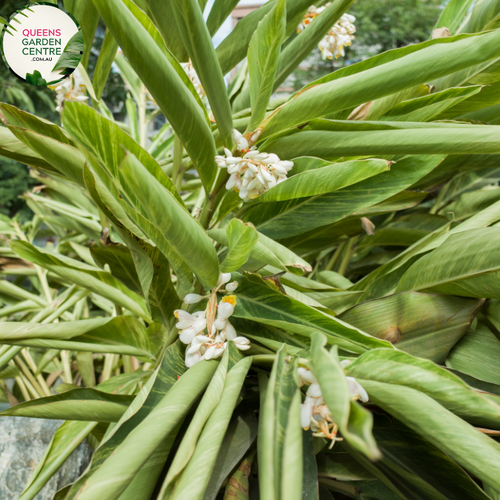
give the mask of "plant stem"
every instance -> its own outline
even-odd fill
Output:
[[[138,104],[139,135],[140,144],[142,148],[146,148],[147,134],[146,111],[146,92],[144,84],[141,84],[140,102]]]
[[[16,377],[15,376],[15,380],[18,385],[25,400],[26,401],[30,401],[31,399],[28,392],[23,380],[20,376]]]
[[[339,245],[333,254],[325,269],[325,270],[330,271],[333,269],[346,244],[347,242],[348,241],[344,241],[339,244]]]
[[[47,385],[45,380],[41,373],[36,376],[37,367],[29,352],[27,348],[24,348],[21,352],[25,359],[29,367],[35,376],[38,383],[40,387],[47,397],[53,395]]]
[[[338,274],[344,275],[347,269],[354,252],[358,239],[359,241],[359,236],[351,237],[347,244],[347,248],[346,246],[345,252],[340,263]]]
[[[14,362],[18,367],[30,383],[33,388],[35,392],[35,397],[42,397],[45,395],[43,390],[39,385],[35,378],[26,365],[20,358],[19,356],[14,357]]]
[[[65,350],[62,350],[60,354],[63,367],[64,371],[65,382],[71,385],[73,381],[72,377],[71,366],[70,362],[69,351]]]

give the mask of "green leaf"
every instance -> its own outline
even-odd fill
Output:
[[[201,500],[209,483],[212,472],[216,462],[217,456],[234,409],[236,405],[244,381],[252,362],[252,357],[247,357],[236,364],[228,373],[224,384],[224,388],[219,402],[207,421],[199,439],[190,461],[182,473],[170,498],[175,499],[183,499],[187,496],[194,500]],[[194,366],[207,363],[204,361]],[[195,483],[192,478],[196,477]]]
[[[80,185],[83,185],[83,167],[85,159],[78,149],[63,142],[60,142],[45,135],[26,129],[20,127],[8,126],[9,130],[20,140],[52,166],[51,170],[55,170],[59,173]]]
[[[454,34],[473,2],[473,0],[450,0],[441,13],[435,25],[434,29],[443,27],[447,27],[450,33]]]
[[[182,37],[180,32],[181,28],[176,21],[174,13],[174,4],[171,2],[163,2],[159,3],[152,0],[144,0],[144,2],[148,8],[149,14],[157,27],[168,49],[179,62],[187,62],[189,58],[188,54],[184,45]]]
[[[99,318],[49,324],[37,324],[21,322],[1,322],[0,327],[0,338],[2,343],[35,347],[44,347],[106,353],[114,353],[148,357],[153,358],[151,351],[151,345],[145,329],[140,321],[130,316],[122,316],[113,318]]]
[[[175,482],[186,467],[191,459],[195,450],[204,426],[221,400],[228,369],[228,352],[225,352],[223,357],[193,417],[171,464],[159,495],[160,500],[169,495],[173,488]]]
[[[15,136],[8,128],[1,126],[0,129],[0,156],[6,157],[27,165],[49,172],[58,172],[52,165],[43,159],[41,155],[34,151]]]
[[[27,83],[30,84],[38,86],[46,86],[47,84],[46,80],[42,77],[41,73],[37,70],[35,70],[32,74],[28,73],[27,72],[25,78]]]
[[[118,48],[118,44],[109,30],[107,28],[105,34],[96,64],[93,77],[93,85],[97,99],[100,99],[113,64]]]
[[[158,163],[125,132],[121,130],[117,124],[107,119],[90,107],[76,102],[67,102],[64,107],[62,119],[65,128],[72,137],[86,148],[84,152],[86,159],[93,165],[96,159],[112,179],[118,179],[118,171],[125,154],[124,148],[134,154],[155,178],[168,190],[173,193],[177,200],[182,204],[180,196],[169,178],[161,169]],[[104,176],[100,175],[101,180],[105,183]],[[89,157],[88,151],[94,156]]]
[[[86,388],[82,389],[75,389],[53,396],[40,398],[17,405],[1,412],[0,416],[10,416],[84,421],[95,422],[117,422],[121,417],[134,398],[133,396],[109,394],[93,389]]]
[[[396,291],[414,290],[456,295],[468,297],[500,298],[500,289],[497,285],[496,273],[500,269],[497,263],[497,243],[500,237],[500,228],[493,227],[466,231],[450,236],[438,249],[423,257],[410,267],[403,276]]]
[[[70,74],[76,69],[80,62],[84,49],[84,40],[83,33],[80,29],[68,42],[52,70],[52,72],[60,72],[63,74]]]
[[[206,24],[211,37],[215,35],[223,23],[232,12],[239,2],[239,0],[215,0],[210,11]]]
[[[481,300],[418,293],[414,292],[407,292],[361,303],[340,315],[340,319],[351,325],[376,337],[390,341],[399,349],[415,356],[423,357],[438,363],[444,362],[453,347],[467,331],[477,311],[482,304]]]
[[[70,5],[66,7],[76,19],[81,27],[81,31],[83,34],[84,48],[81,49],[83,52],[81,64],[87,69],[89,59],[95,35],[99,20],[99,14],[94,6],[87,0],[72,0]]]
[[[425,499],[432,498],[447,498],[451,500],[461,500],[466,495],[472,499],[484,500],[488,498],[474,481],[452,460],[436,447],[397,420],[393,420],[384,415],[374,415],[375,420],[374,433],[377,443],[384,455],[382,459],[374,464],[380,471],[390,479],[395,486],[403,487],[402,494],[408,494],[412,498],[415,493],[419,494],[419,498]]]
[[[258,241],[252,249],[250,253],[250,257],[264,263],[280,269],[284,271],[289,271],[295,274],[301,274],[312,271],[311,266],[304,260],[284,246],[268,237],[258,232]],[[211,238],[227,247],[228,241],[226,230],[222,229],[213,229],[207,232]]]
[[[104,437],[99,447],[94,453],[91,464],[87,472],[74,483],[66,500],[73,500],[87,480],[106,460],[127,437],[151,412],[158,404],[186,370],[183,351],[179,340],[167,348],[161,364],[150,377],[118,423],[109,434]],[[138,483],[142,483],[142,492],[152,491],[163,466],[169,451],[167,441],[167,448],[163,447],[151,457],[156,466],[148,462],[149,467],[144,467],[130,486],[131,487]],[[148,480],[145,484],[141,482],[145,474]],[[151,471],[156,471],[156,479],[150,475]],[[106,382],[111,382],[118,377],[114,377]],[[99,388],[103,388],[103,383]]]
[[[500,407],[486,397],[474,390],[459,378],[446,370],[430,361],[414,357],[403,352],[380,349],[376,349],[362,355],[347,367],[347,375],[357,378],[374,380],[413,388],[431,397],[452,412],[474,425],[484,427],[496,429],[500,428]]]
[[[484,381],[496,384],[500,384],[500,371],[496,362],[497,357],[500,353],[500,342],[495,334],[486,326],[482,324],[478,324],[476,329],[471,329],[453,349],[446,361],[446,365],[451,368],[467,374]]]
[[[233,219],[228,226],[226,230],[229,251],[224,261],[221,266],[221,272],[230,272],[235,271],[246,263],[252,251],[259,239],[258,233],[252,225],[245,224],[237,219]]]
[[[492,50],[500,36],[500,32],[494,31],[483,34],[442,38],[401,49],[394,50],[350,67],[347,71],[331,77],[311,83],[307,88],[298,93],[266,119],[266,126],[260,140],[273,134],[312,119],[345,109],[351,109],[363,103],[389,95],[394,93],[478,64],[497,57],[496,52]]]
[[[95,499],[96,492],[102,500],[110,500],[118,498],[126,489],[151,455],[177,426],[207,386],[217,367],[218,363],[214,361],[204,361],[197,364],[190,369],[173,385],[171,389],[156,405],[146,417],[132,430],[128,434],[110,455],[92,472],[88,475],[84,484],[79,490],[75,491],[78,482],[73,487],[67,498],[77,498],[83,500]],[[113,471],[121,470],[120,476],[115,475]],[[155,432],[150,431],[154,428]]]
[[[277,0],[269,12],[259,24],[250,42],[247,56],[249,73],[252,116],[247,130],[252,131],[257,128],[265,116],[274,85],[282,43],[285,35],[286,21],[286,0]]]
[[[392,165],[390,170],[366,180],[332,193],[302,199],[260,204],[249,208],[243,217],[243,221],[250,221],[257,227],[258,231],[274,239],[290,237],[304,233],[318,227],[340,221],[350,215],[360,213],[402,191],[431,171],[443,160],[442,156],[418,156],[402,158]]]
[[[378,159],[371,159],[369,160],[351,161],[336,163],[330,163],[323,167],[305,171],[298,173],[281,183],[270,189],[256,199],[257,202],[263,202],[282,201],[329,193],[357,183],[386,171],[390,170],[390,162]]]
[[[197,169],[206,189],[210,188],[216,176],[216,167],[214,159],[216,153],[214,140],[210,129],[205,119],[205,114],[170,62],[141,23],[121,0],[93,0],[96,7],[116,40],[134,69],[148,89],[179,137]],[[191,118],[186,121],[186,115]]]
[[[337,424],[344,439],[357,450],[372,460],[379,458],[380,454],[372,434],[373,418],[370,412],[351,400],[351,396],[347,380],[338,358],[336,346],[329,352],[324,348],[328,339],[320,333],[314,333],[312,337],[311,350],[311,358],[313,366],[313,372],[319,383],[324,400],[332,415],[333,421]]]
[[[444,408],[430,397],[414,389],[365,379],[358,380],[368,393],[371,401],[421,435],[471,473],[483,481],[489,482],[496,481],[497,471],[500,466],[500,445],[490,438]]]
[[[283,447],[283,451],[281,483],[281,489],[283,497],[292,500],[302,500],[303,475],[302,438],[302,433],[300,417],[301,397],[300,390],[296,389],[289,411],[288,420]]]
[[[186,211],[181,207],[173,196],[153,177],[133,154],[129,153],[125,157],[120,169],[121,184],[133,205],[138,206],[149,218],[152,224],[156,226],[172,247],[182,258],[199,278],[202,284],[208,288],[214,287],[218,279],[219,270],[216,252],[210,239],[199,223]],[[155,204],[150,203],[151,199],[158,200]]]
[[[231,109],[222,71],[214,49],[210,34],[203,18],[203,14],[196,0],[172,0],[174,15],[180,30],[181,37],[188,52],[191,61],[210,103],[210,106],[225,146],[230,148],[233,143],[232,135],[233,129]],[[151,3],[150,8],[154,13],[157,9],[155,4]]]
[[[219,450],[216,462],[208,485],[205,493],[204,500],[215,500],[218,493],[226,479],[241,461],[256,439],[258,426],[257,419],[253,408],[246,407],[240,403],[236,408]]]
[[[377,339],[333,317],[321,312],[279,292],[277,288],[266,284],[266,282],[256,275],[232,276],[238,281],[239,285],[236,291],[237,299],[235,310],[233,316],[239,318],[280,328],[286,331],[306,337],[310,337],[313,332],[320,331],[326,335],[330,345],[337,345],[342,349],[359,353],[377,347],[391,348],[392,344],[386,341]]]
[[[89,266],[85,267],[79,264],[79,261],[69,259],[43,252],[26,242],[18,241],[11,241],[11,248],[19,255],[23,258],[40,266],[82,287],[109,299],[136,314],[147,321],[150,321],[149,313],[145,301],[138,295],[131,291],[108,273],[104,271],[95,271]]]
[[[72,453],[97,425],[97,422],[66,421],[58,428],[37,467],[28,482],[19,498],[23,500],[32,500],[53,476]]]
[[[353,156],[422,155],[433,155],[461,153],[468,154],[476,154],[487,153],[496,154],[500,152],[500,142],[497,137],[497,126],[464,125],[451,127],[439,126],[437,131],[433,124],[428,124],[429,128],[412,128],[396,130],[379,130],[348,132],[340,131],[306,130],[273,140],[266,146],[266,150],[275,153],[282,159],[288,160],[300,156],[317,156],[329,161],[340,157]]]

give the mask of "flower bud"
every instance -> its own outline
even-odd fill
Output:
[[[238,288],[239,284],[237,281],[233,281],[233,282],[227,284],[225,288],[226,288],[226,291],[231,293],[235,291]]]
[[[194,293],[190,293],[186,295],[183,302],[186,304],[195,304],[206,298],[208,298]]]

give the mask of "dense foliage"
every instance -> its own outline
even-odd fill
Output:
[[[12,407],[1,414],[65,419],[21,497],[32,499],[85,437],[94,449],[91,465],[77,481],[57,493],[56,500],[243,499],[498,499],[500,492],[500,288],[498,284],[500,223],[499,155],[500,79],[498,64],[500,1],[479,1],[467,15],[471,1],[451,0],[435,26],[448,28],[451,35],[396,49],[328,74],[285,100],[271,100],[272,93],[318,44],[324,55],[339,53],[349,41],[351,0],[336,0],[319,11],[303,0],[275,0],[246,16],[216,50],[210,40],[236,3],[216,0],[206,22],[197,0],[92,0],[72,0],[65,6],[71,10],[85,7],[84,34],[91,40],[100,15],[107,30],[91,84],[83,64],[60,93],[62,127],[7,104],[1,104],[0,155],[29,165],[40,186],[26,196],[35,218],[23,224],[4,216],[1,220],[0,279],[0,382]],[[131,94],[127,101],[128,125],[115,120],[100,98],[113,61],[118,64]],[[149,102],[155,101],[168,122],[149,145],[146,138]],[[93,106],[82,102],[83,80]],[[224,73],[234,77],[226,88]]]

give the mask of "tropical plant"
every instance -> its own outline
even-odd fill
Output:
[[[2,230],[10,246],[1,246],[3,274],[16,278],[0,281],[3,319],[0,326],[2,377],[16,377],[15,397],[22,401],[2,414],[65,419],[21,497],[32,499],[85,436],[94,448],[92,463],[77,481],[56,493],[56,500],[229,499],[496,499],[500,493],[500,373],[499,242],[500,238],[499,135],[500,100],[498,0],[471,1],[451,0],[435,26],[453,34],[387,52],[331,73],[284,100],[271,100],[274,91],[352,5],[352,0],[334,0],[297,35],[296,29],[311,6],[304,0],[273,0],[243,19],[216,50],[210,41],[237,1],[216,0],[205,22],[202,0],[94,0],[87,24],[81,21],[84,40],[100,15],[108,27],[92,84],[81,69],[93,108],[69,93],[61,104],[62,128],[7,104],[1,104],[0,154],[29,165],[44,187],[26,195],[36,217],[21,227],[16,220],[2,219]],[[99,100],[118,46],[124,53],[116,56],[130,88],[129,126],[116,122]],[[154,99],[169,124],[148,147],[145,133],[147,99]],[[51,389],[58,376],[65,382],[56,396]],[[66,8],[75,9],[88,1],[73,0]],[[235,71],[227,89],[224,74]]]

